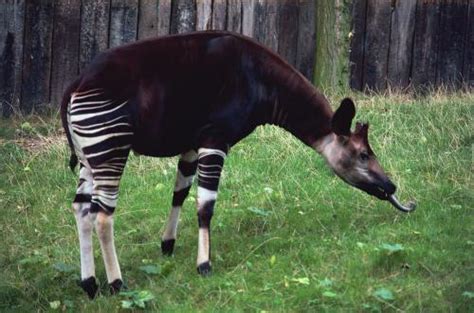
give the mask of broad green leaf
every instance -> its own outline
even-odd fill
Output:
[[[337,294],[331,291],[324,291],[322,294],[324,297],[333,298],[337,297]]]
[[[50,302],[49,301],[50,308],[54,310],[58,309],[60,307],[61,303],[59,300],[54,301]]]
[[[462,293],[462,296],[466,297],[470,299],[473,299],[474,297],[474,292],[466,291]]]
[[[270,259],[270,265],[273,267],[275,265],[276,261],[276,256],[274,255],[272,255]]]
[[[309,285],[310,283],[309,278],[307,277],[303,277],[301,278],[292,278],[291,280],[294,282],[304,285]]]
[[[121,303],[121,307],[125,309],[129,309],[133,308],[134,304],[134,302],[129,300],[122,300]]]
[[[381,249],[390,252],[388,253],[392,253],[402,251],[404,250],[404,247],[402,245],[398,244],[389,244],[385,243],[380,246]]]
[[[395,299],[393,293],[389,290],[385,288],[379,288],[372,294],[375,296],[383,300],[393,300]]]
[[[263,216],[267,216],[271,214],[270,212],[262,209],[253,207],[249,207],[248,210],[258,215]]]
[[[148,265],[140,266],[139,269],[144,272],[148,274],[155,275],[159,274],[161,273],[161,269],[160,267],[155,265],[150,264]]]

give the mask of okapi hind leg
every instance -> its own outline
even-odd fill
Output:
[[[204,276],[211,274],[211,266],[210,253],[211,249],[210,236],[210,225],[213,214],[215,202],[217,198],[217,191],[220,177],[226,155],[227,148],[220,147],[218,148],[200,148],[198,151],[198,191],[197,210],[199,230],[197,265],[197,272]]]
[[[99,165],[92,166],[93,183],[91,212],[96,213],[95,226],[101,248],[103,258],[110,290],[112,294],[119,292],[123,285],[122,276],[115,247],[113,225],[113,214],[117,204],[119,188],[119,184],[126,162],[129,150],[116,150],[114,157]]]
[[[81,164],[80,176],[75,198],[73,202],[73,206],[75,215],[79,238],[81,263],[81,279],[80,286],[88,295],[92,299],[96,296],[98,289],[95,276],[95,269],[92,238],[93,228],[93,220],[92,213],[90,213],[91,204],[92,182],[92,175],[91,170]]]
[[[197,153],[193,149],[181,155],[179,160],[175,185],[173,195],[172,206],[165,230],[162,236],[161,249],[163,254],[168,256],[172,255],[176,238],[180,212],[183,204],[190,191],[197,166]]]

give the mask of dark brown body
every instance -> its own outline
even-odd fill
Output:
[[[113,98],[128,99],[128,109],[134,130],[132,149],[141,154],[153,156],[173,156],[193,149],[210,135],[221,138],[227,145],[233,145],[251,132],[258,125],[274,122],[271,115],[276,101],[284,106],[287,119],[283,126],[306,143],[309,144],[317,138],[330,132],[330,118],[332,112],[327,102],[304,77],[274,53],[252,40],[237,34],[225,32],[202,32],[193,34],[169,36],[135,43],[110,50],[99,56],[82,74],[72,89],[78,92],[92,88],[104,88]],[[305,126],[305,120],[321,123]]]

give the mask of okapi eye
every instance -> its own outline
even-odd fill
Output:
[[[359,154],[361,155],[359,156],[362,161],[367,161],[369,159],[369,155],[367,153],[363,152]]]

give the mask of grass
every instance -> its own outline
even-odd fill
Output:
[[[385,169],[399,187],[400,200],[416,199],[419,208],[413,214],[403,215],[390,206],[347,186],[328,171],[321,157],[281,130],[273,127],[260,128],[232,149],[226,164],[212,226],[212,255],[214,271],[212,277],[202,278],[196,274],[197,222],[194,204],[195,188],[185,204],[174,258],[164,258],[159,251],[160,238],[169,209],[177,160],[131,156],[121,184],[121,195],[116,213],[116,242],[123,273],[130,293],[112,297],[106,292],[105,273],[98,244],[95,239],[97,276],[104,292],[94,301],[89,301],[76,284],[80,274],[78,242],[71,206],[77,177],[67,169],[68,150],[59,132],[58,117],[0,120],[0,198],[2,239],[0,243],[0,311],[10,312],[57,311],[116,312],[141,297],[154,299],[146,302],[146,310],[169,311],[328,312],[470,312],[474,311],[473,152],[473,94],[443,95],[439,94],[416,100],[400,96],[384,97],[355,95],[359,120],[369,120],[371,143]],[[341,95],[333,95],[334,104]]]

